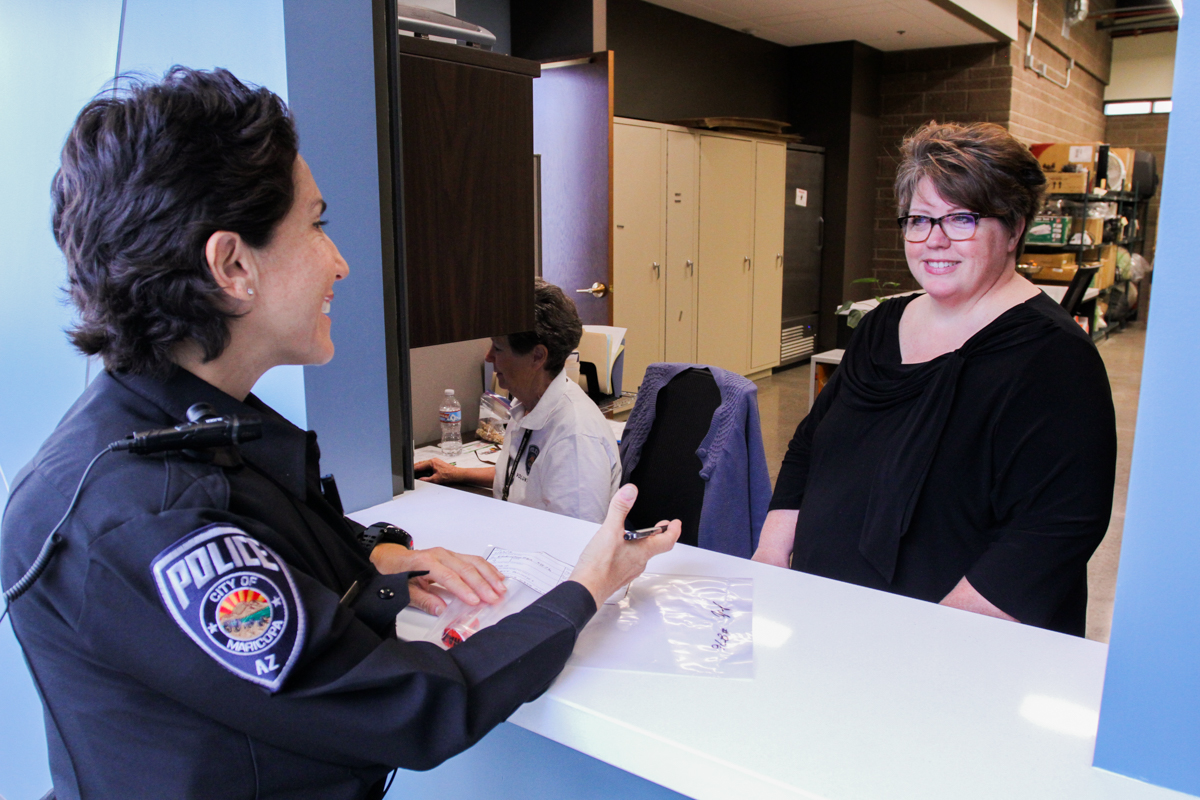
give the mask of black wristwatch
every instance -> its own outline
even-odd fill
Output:
[[[413,538],[408,532],[394,525],[384,522],[377,522],[360,533],[357,540],[359,545],[368,555],[377,545],[385,543],[399,544],[409,549],[413,549]]]

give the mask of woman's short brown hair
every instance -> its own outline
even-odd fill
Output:
[[[574,302],[558,287],[539,278],[535,282],[535,331],[511,334],[507,337],[509,345],[516,354],[524,355],[532,351],[536,345],[541,344],[547,348],[548,354],[544,369],[553,376],[562,370],[567,357],[576,349],[582,337],[583,327]]]
[[[895,192],[900,216],[907,215],[919,182],[928,177],[941,199],[970,211],[999,218],[1011,232],[1017,230],[1019,221],[1024,220],[1026,233],[1039,209],[1046,181],[1042,168],[1029,149],[1002,127],[991,123],[960,124],[930,122],[905,138],[901,146],[901,158],[895,181]],[[1024,233],[1016,253],[1019,258],[1024,247]]]
[[[206,361],[218,357],[229,343],[229,320],[235,315],[208,268],[204,245],[215,230],[237,231],[250,247],[265,247],[292,205],[298,140],[290,112],[280,98],[265,88],[247,86],[223,68],[208,72],[176,66],[159,82],[130,80],[95,97],[79,114],[63,148],[60,167],[51,184],[53,234],[67,261],[67,289],[79,316],[68,333],[75,346],[86,355],[101,355],[108,370],[163,375],[171,370],[173,348],[189,339],[203,349]]]

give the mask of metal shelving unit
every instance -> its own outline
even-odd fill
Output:
[[[1144,247],[1145,211],[1148,203],[1133,192],[1118,192],[1110,191],[1102,195],[1085,193],[1053,193],[1047,197],[1071,201],[1079,204],[1079,213],[1071,215],[1073,220],[1082,220],[1080,227],[1080,242],[1064,244],[1026,243],[1026,251],[1037,253],[1052,253],[1075,252],[1077,262],[1081,262],[1083,254],[1089,251],[1096,251],[1097,260],[1103,247],[1110,245],[1124,247],[1131,252],[1141,253]],[[1119,240],[1106,240],[1107,230],[1102,229],[1100,241],[1089,244],[1084,243],[1088,217],[1088,206],[1101,203],[1117,203],[1118,215],[1130,220],[1125,232],[1134,231],[1134,235],[1127,235]],[[1107,303],[1111,292],[1117,288],[1124,289],[1128,282],[1117,278],[1112,285],[1101,290],[1098,297],[1087,301],[1086,306],[1092,325],[1092,337],[1097,340],[1105,339],[1112,330],[1118,330],[1136,316],[1136,312],[1126,314],[1114,321],[1108,320],[1104,328],[1097,325],[1096,304],[1101,298]]]

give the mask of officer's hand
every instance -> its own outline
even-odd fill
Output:
[[[461,481],[458,468],[439,458],[433,458],[414,464],[414,473],[423,481],[438,484],[456,483]]]
[[[410,602],[422,610],[432,614],[439,614],[447,605],[438,595],[429,590],[429,584],[434,581],[468,604],[474,605],[481,602],[498,603],[506,590],[503,576],[495,567],[479,556],[459,554],[439,547],[419,550],[409,550],[401,545],[388,543],[375,546],[370,559],[381,574],[417,571],[429,571],[428,576],[411,580],[409,584]]]
[[[635,541],[624,540],[625,518],[637,498],[637,488],[629,483],[620,489],[612,499],[606,519],[582,553],[570,578],[584,585],[592,594],[598,608],[615,592],[641,574],[650,558],[671,549],[681,534],[680,520],[671,520],[666,532]],[[665,520],[657,524],[669,524]]]

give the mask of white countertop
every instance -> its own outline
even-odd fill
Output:
[[[1105,645],[684,546],[651,561],[650,572],[754,578],[755,679],[747,680],[635,673],[568,667],[545,695],[513,714],[512,723],[693,798],[821,798],[831,800],[1041,800],[1080,798],[1184,798],[1182,794],[1095,769],[1091,764],[1107,649]],[[595,525],[423,482],[394,501],[351,515],[362,523],[388,520],[412,532],[418,547],[435,545],[482,555],[490,545],[545,552],[574,563]]]

